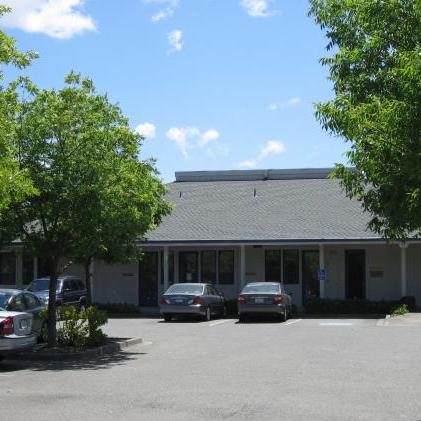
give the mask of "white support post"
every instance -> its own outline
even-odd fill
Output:
[[[401,295],[402,297],[407,295],[407,255],[406,253],[408,245],[407,243],[400,243],[401,255]]]
[[[164,264],[163,271],[163,278],[164,276],[163,282],[163,286],[164,292],[168,289],[169,285],[169,253],[168,246],[164,246],[163,255],[163,266]]]
[[[325,249],[323,244],[320,244],[319,247],[319,280],[320,298],[325,298],[325,269]]]
[[[240,281],[241,289],[245,286],[246,282],[246,269],[245,250],[245,245],[241,245],[240,248]]]

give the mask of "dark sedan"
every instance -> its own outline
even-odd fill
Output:
[[[292,302],[290,295],[286,293],[283,286],[279,283],[273,282],[254,282],[246,285],[238,298],[238,314],[240,322],[244,321],[248,316],[262,314],[272,314],[278,316],[285,322],[291,312]]]
[[[226,312],[225,298],[222,293],[217,290],[213,285],[198,283],[182,283],[173,285],[160,297],[160,311],[165,321],[170,321],[173,316],[198,316],[207,321],[211,320],[211,317],[216,315],[225,316]]]

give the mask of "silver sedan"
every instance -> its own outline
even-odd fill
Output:
[[[261,314],[271,314],[276,315],[286,322],[291,311],[292,303],[291,296],[287,294],[284,288],[280,283],[272,282],[254,282],[246,285],[241,292],[238,298],[238,314],[240,323],[241,322],[246,320],[247,316]]]
[[[181,283],[172,285],[160,298],[160,312],[166,321],[170,321],[173,316],[197,316],[201,317],[205,320],[210,320],[212,316],[217,315],[224,316],[226,312],[225,300],[223,294],[218,291],[213,285],[200,283]]]
[[[0,360],[6,355],[27,349],[35,345],[37,341],[37,334],[32,332],[32,328],[33,318],[32,314],[20,312],[13,312],[7,311],[0,307]]]

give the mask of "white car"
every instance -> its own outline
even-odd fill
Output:
[[[15,353],[30,348],[36,344],[37,340],[37,334],[32,332],[33,317],[32,314],[21,312],[13,312],[7,311],[0,307],[0,361],[5,355]]]

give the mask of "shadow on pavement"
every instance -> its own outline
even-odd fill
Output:
[[[60,361],[36,361],[14,360],[4,359],[0,364],[0,375],[3,374],[21,370],[42,371],[55,371],[78,370],[96,370],[109,369],[117,366],[124,365],[128,362],[148,353],[143,352],[125,352],[119,352],[112,354],[106,354],[74,359],[68,359]]]

